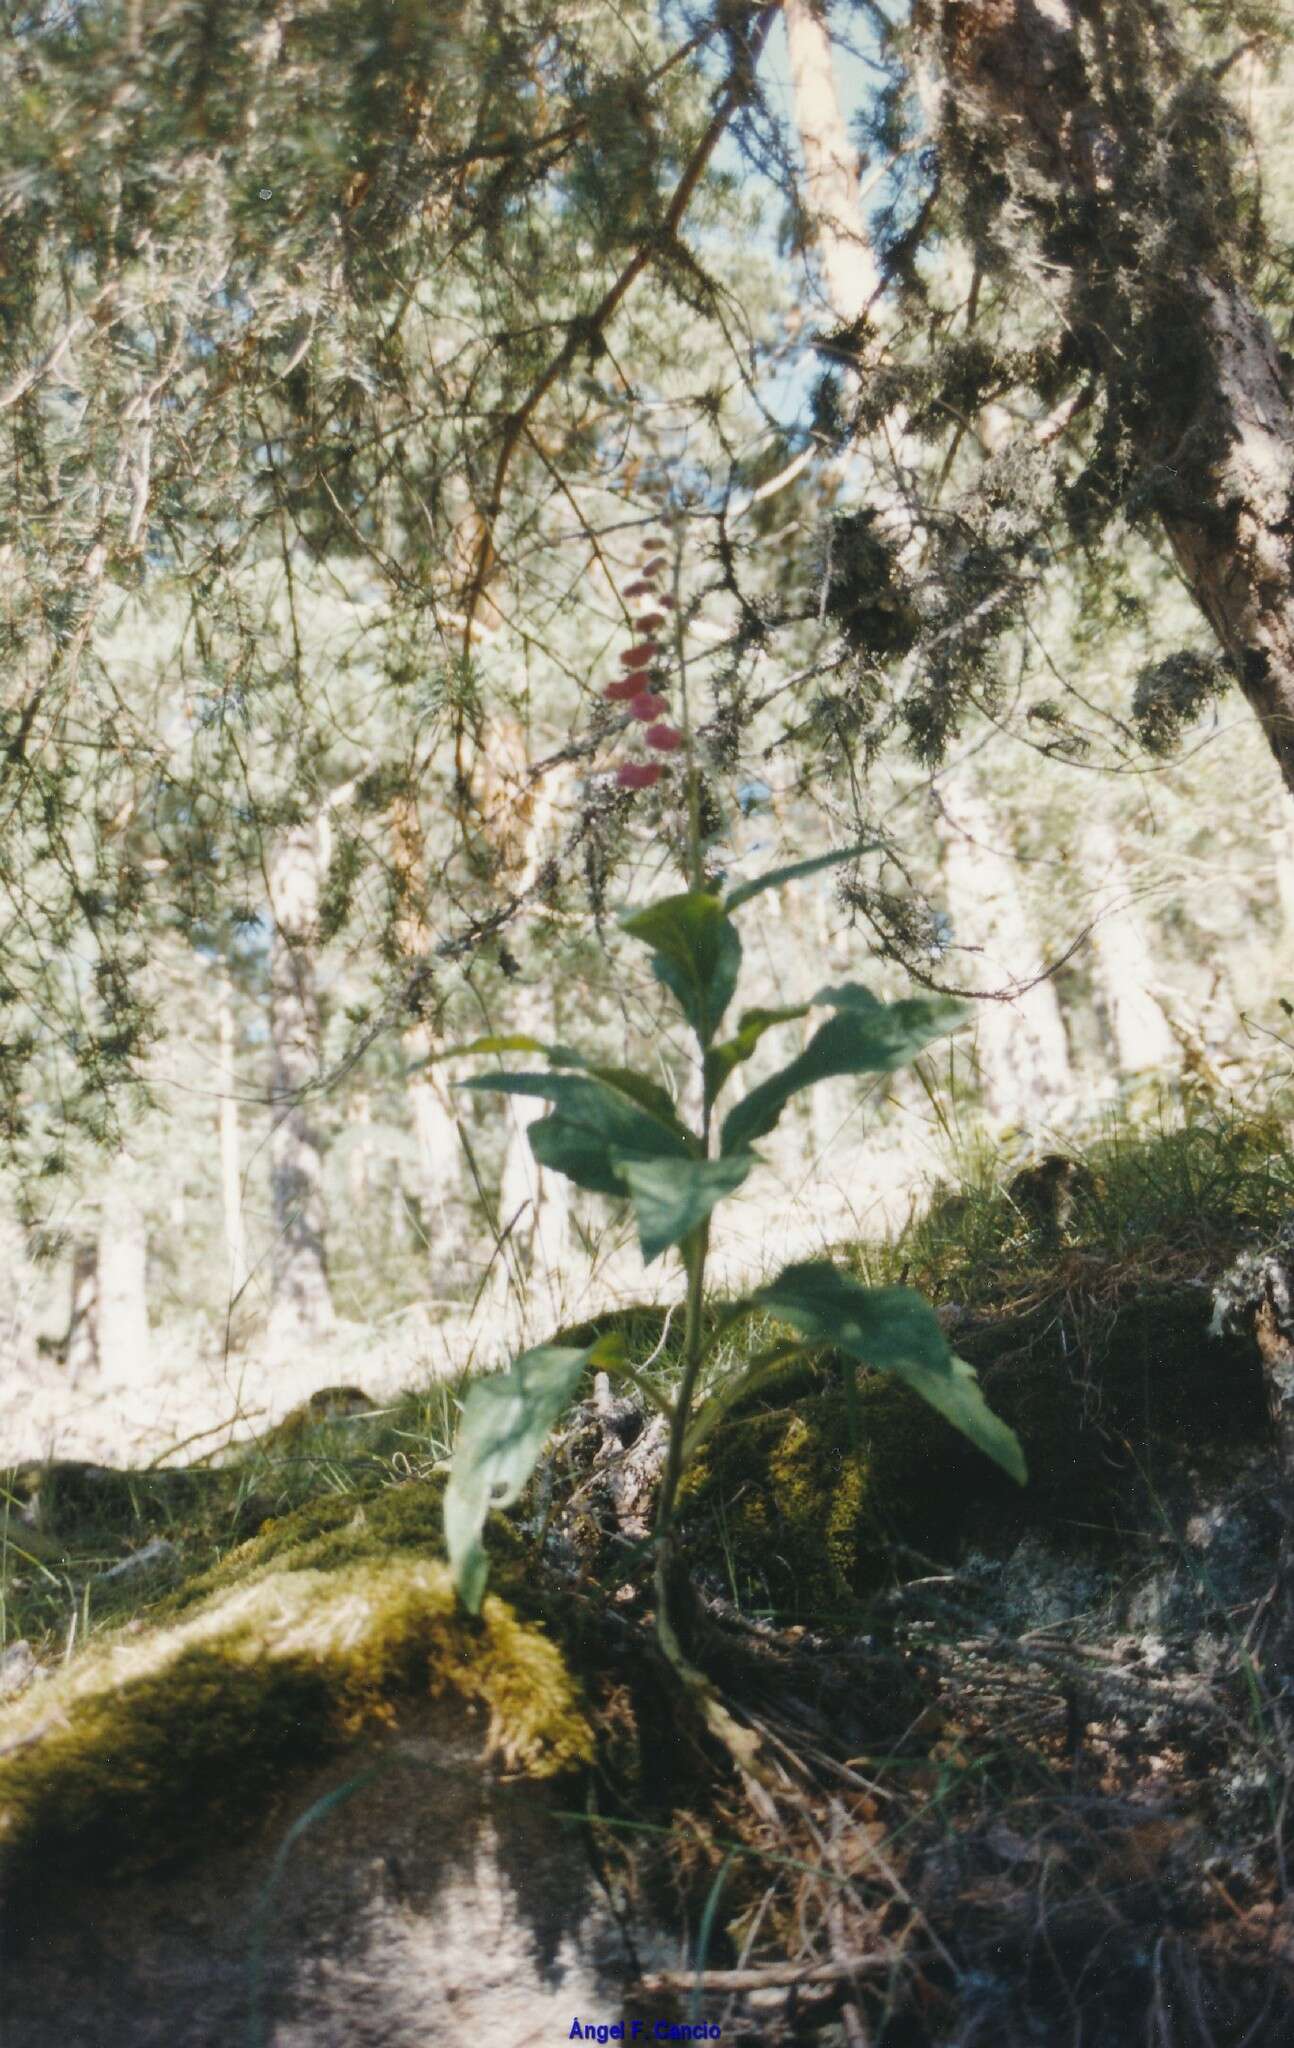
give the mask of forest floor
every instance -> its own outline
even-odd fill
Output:
[[[1270,1640],[1283,1502],[1258,1350],[1245,1324],[1211,1335],[1212,1292],[1246,1246],[1270,1241],[1294,1208],[1294,1153],[1271,1119],[1220,1118],[1110,1146],[1075,1181],[1066,1213],[1033,1218],[1000,1176],[933,1204],[896,1246],[840,1245],[861,1278],[913,1280],[939,1304],[996,1412],[1021,1436],[1031,1481],[1020,1491],[888,1375],[861,1377],[852,1435],[839,1361],[827,1355],[762,1382],[697,1454],[681,1505],[692,1592],[687,1624],[695,1656],[760,1743],[770,1796],[753,1804],[688,1728],[652,1645],[653,1586],[631,1462],[653,1433],[612,1441],[594,1388],[557,1432],[526,1496],[490,1525],[495,1586],[569,1657],[595,1734],[586,1780],[566,1803],[588,1821],[607,1893],[665,1924],[687,1967],[643,1965],[643,1996],[694,1999],[731,2041],[883,2048],[1240,2048],[1294,2048],[1294,1888],[1290,1881],[1294,1724]],[[161,1470],[12,1472],[4,1600],[15,1686],[0,1800],[29,1819],[38,1858],[91,1794],[133,1857],[146,1820],[169,1846],[177,1814],[198,1831],[197,1872],[211,1840],[263,1819],[249,1728],[290,1792],[317,1757],[294,1695],[281,1715],[255,1689],[300,1678],[269,1654],[303,1600],[319,1601],[308,1640],[340,1642],[335,1683],[335,1785],[354,1786],[353,1575],[396,1589],[435,1571],[458,1388],[443,1375],[394,1397],[411,1361],[398,1318],[380,1355],[367,1328],[277,1379],[266,1400],[352,1381],[382,1405],[299,1414],[213,1467],[198,1425],[199,1398],[224,1422],[254,1405],[250,1379],[176,1372],[175,1411],[118,1388],[116,1426],[199,1435]],[[200,1739],[188,1741],[185,1701],[94,1685],[124,1656],[201,1680]],[[641,1307],[613,1321],[633,1357],[667,1379],[678,1359],[677,1320]],[[394,1717],[421,1681],[402,1653],[380,1660],[376,1708]],[[190,1657],[227,1613],[236,1652],[229,1672],[193,1671]],[[533,1335],[584,1343],[554,1319]],[[214,1912],[226,1897],[214,1863],[207,1875]],[[247,1653],[252,1624],[266,1631],[266,1655]],[[70,1901],[69,1928],[99,1911]],[[165,1874],[150,1893],[171,1910]]]

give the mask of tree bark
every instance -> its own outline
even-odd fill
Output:
[[[269,875],[273,924],[270,953],[270,1016],[273,1124],[270,1142],[271,1205],[273,1226],[271,1344],[284,1349],[331,1331],[334,1320],[327,1270],[322,1148],[308,1093],[320,1070],[319,1013],[314,954],[320,886],[319,826],[311,821],[284,831],[272,853]]]
[[[461,1191],[463,1157],[457,1124],[440,1071],[427,1063],[435,1047],[435,1036],[425,1019],[417,1016],[403,1034],[404,1047],[409,1066],[408,1090],[419,1164],[420,1202],[434,1292],[446,1292],[459,1234],[456,1207]],[[425,907],[427,887],[425,840],[415,801],[408,796],[398,799],[392,812],[392,864],[401,898],[396,930],[402,959],[410,969],[410,983],[415,1003],[432,945]]]
[[[1214,160],[1189,164],[1191,122],[1180,99],[1182,141],[1168,106],[1190,69],[1168,46],[1165,11],[1103,5],[1097,0],[945,0],[937,9],[952,123],[980,122],[989,151],[1005,160],[1020,212],[1038,222],[1049,270],[1070,275],[1066,325],[1109,391],[1118,392],[1119,415],[1181,572],[1261,726],[1288,791],[1294,791],[1294,382],[1266,319],[1243,282],[1245,263],[1222,171]],[[1152,348],[1170,342],[1179,374],[1142,378],[1128,347]],[[1135,236],[1126,210],[1134,174],[1149,211]],[[935,9],[918,8],[928,26]],[[1202,70],[1191,85],[1209,86]]]
[[[783,11],[787,35],[795,119],[805,166],[805,202],[812,224],[831,310],[842,323],[854,322],[866,309],[881,286],[877,267],[864,226],[856,150],[851,146],[836,87],[830,37],[821,13],[807,0],[784,0]]]
[[[1110,1037],[1119,1074],[1130,1077],[1176,1066],[1180,1049],[1151,985],[1153,963],[1148,936],[1136,915],[1133,896],[1116,832],[1106,819],[1094,815],[1083,827],[1080,840],[1083,871],[1094,883],[1089,905],[1093,920],[1090,941],[1095,979],[1108,1022]]]
[[[248,1278],[242,1196],[239,1111],[236,1094],[235,1025],[232,991],[228,971],[222,966],[218,969],[219,1091],[219,1135],[223,1221],[226,1253],[228,1298],[232,1304],[241,1295]]]
[[[975,1050],[985,1110],[994,1123],[1031,1132],[1050,1121],[1075,1086],[1066,1033],[1052,982],[1044,979],[1026,985],[1039,969],[1030,919],[1019,888],[1009,846],[1003,846],[1005,828],[981,793],[965,786],[956,792],[954,816],[945,813],[940,827],[944,853],[943,872],[955,944],[981,954],[978,980],[993,992],[1009,992],[975,1006]]]
[[[71,1385],[77,1386],[84,1376],[98,1372],[100,1361],[98,1288],[99,1284],[98,1245],[96,1237],[79,1237],[73,1242],[72,1251],[69,1320],[62,1350]]]
[[[107,1377],[122,1384],[142,1380],[149,1370],[149,1327],[147,1301],[147,1232],[142,1204],[128,1182],[129,1169],[118,1161],[112,1188],[106,1196],[99,1227],[97,1251],[97,1294],[99,1362]]]

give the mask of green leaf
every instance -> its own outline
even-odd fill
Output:
[[[886,1005],[857,984],[822,991],[813,1001],[836,1005],[836,1014],[820,1026],[801,1055],[758,1086],[728,1114],[723,1126],[721,1153],[742,1152],[775,1127],[787,1102],[795,1093],[825,1078],[856,1073],[890,1071],[915,1057],[929,1041],[951,1029],[965,1016],[963,1006],[946,997],[910,998]]]
[[[622,928],[653,950],[653,973],[675,996],[703,1047],[709,1045],[735,990],[742,959],[741,941],[718,896],[696,890],[657,902],[621,918]]]
[[[581,1350],[544,1345],[521,1355],[508,1372],[474,1381],[466,1395],[444,1505],[444,1527],[449,1560],[458,1594],[470,1613],[479,1613],[490,1566],[480,1538],[489,1510],[514,1503],[530,1477],[549,1432],[574,1395],[597,1346]]]
[[[719,1201],[739,1187],[758,1160],[754,1154],[746,1153],[719,1159],[651,1160],[614,1155],[614,1164],[629,1191],[637,1219],[643,1261],[649,1264],[668,1248],[681,1242],[705,1221]]]
[[[761,892],[856,858],[878,846],[881,842],[860,842],[850,847],[787,865],[738,884],[725,895],[725,906],[730,911],[734,910]]]
[[[572,1048],[543,1042],[523,1033],[485,1035],[469,1042],[462,1042],[442,1048],[422,1062],[413,1070],[438,1063],[444,1059],[472,1054],[521,1052],[544,1055],[555,1067],[587,1068],[590,1064],[586,1057]]]
[[[447,1058],[484,1053],[520,1052],[549,1055],[549,1046],[526,1034],[492,1034],[441,1048],[421,1064],[431,1065]]]
[[[713,1102],[736,1067],[750,1058],[765,1032],[777,1024],[798,1019],[806,1015],[810,1005],[804,1005],[775,1009],[756,1009],[742,1012],[735,1036],[712,1048],[705,1054],[704,1071],[707,1103]]]
[[[677,1115],[675,1104],[665,1089],[645,1076],[632,1069],[587,1064],[584,1068],[589,1074],[626,1095],[664,1124],[679,1131],[686,1131]]]
[[[582,1188],[613,1196],[623,1196],[626,1189],[614,1157],[666,1158],[680,1163],[694,1157],[694,1141],[676,1118],[660,1090],[667,1112],[655,1113],[600,1075],[524,1073],[476,1076],[458,1085],[473,1090],[537,1096],[555,1104],[553,1112],[529,1128],[529,1143],[538,1162],[564,1174]]]
[[[1027,1473],[1021,1447],[1013,1431],[996,1417],[985,1403],[973,1368],[952,1354],[932,1308],[919,1294],[908,1288],[869,1289],[824,1261],[791,1265],[770,1285],[757,1291],[753,1298],[810,1339],[831,1345],[871,1367],[892,1373],[906,1382],[957,1429],[1020,1484],[1026,1483]]]

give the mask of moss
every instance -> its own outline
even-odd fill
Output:
[[[853,1450],[839,1373],[829,1362],[790,1370],[735,1412],[706,1445],[685,1485],[682,1503],[694,1557],[748,1605],[768,1605],[784,1617],[830,1616],[857,1606],[888,1576],[893,1539],[935,1558],[951,1558],[970,1532],[998,1545],[1026,1529],[1063,1532],[1065,1542],[1117,1542],[1130,1523],[1152,1520],[1184,1470],[1226,1469],[1238,1443],[1264,1441],[1269,1428],[1256,1356],[1246,1340],[1210,1340],[1199,1290],[1146,1288],[1104,1306],[1074,1300],[986,1323],[958,1344],[980,1375],[986,1398],[1021,1438],[1031,1478],[1020,1490],[906,1387],[880,1374],[860,1377],[858,1448]]]
[[[25,1523],[47,1535],[90,1541],[170,1527],[178,1515],[192,1512],[222,1486],[219,1474],[171,1467],[152,1471],[118,1470],[81,1461],[31,1462],[3,1474],[4,1489]]]
[[[0,1849],[19,1866],[37,1859],[44,1876],[71,1862],[135,1869],[196,1850],[215,1835],[236,1831],[260,1814],[286,1772],[314,1759],[370,1718],[389,1718],[400,1698],[428,1690],[486,1708],[490,1750],[510,1768],[545,1778],[592,1756],[593,1740],[579,1690],[555,1644],[493,1594],[475,1621],[457,1609],[448,1568],[441,1562],[404,1559],[335,1569],[276,1572],[212,1599],[176,1625],[94,1647],[0,1717]]]
[[[667,1310],[653,1304],[632,1304],[620,1309],[603,1312],[583,1322],[564,1328],[551,1339],[552,1344],[583,1349],[591,1345],[600,1337],[613,1334],[623,1336],[630,1359],[636,1365],[658,1348],[665,1333]],[[681,1349],[683,1333],[682,1316],[676,1313],[670,1321],[661,1357],[672,1357]]]
[[[283,1515],[266,1520],[257,1533],[192,1579],[171,1598],[170,1609],[175,1612],[226,1588],[253,1583],[271,1572],[331,1570],[410,1551],[438,1554],[443,1550],[442,1513],[445,1475],[436,1474],[428,1478],[389,1486],[371,1494],[325,1494]],[[501,1563],[520,1553],[520,1540],[506,1520],[492,1516],[488,1534],[491,1553]]]
[[[317,1391],[292,1409],[275,1425],[258,1439],[254,1450],[262,1454],[300,1450],[309,1440],[323,1445],[337,1440],[343,1434],[339,1428],[327,1426],[349,1423],[375,1411],[375,1405],[360,1389],[350,1386],[331,1386]],[[353,1430],[347,1433],[353,1439]]]
[[[846,1404],[837,1371],[799,1369],[745,1413],[738,1411],[706,1445],[684,1488],[683,1509],[697,1557],[736,1582],[738,1598],[793,1619],[848,1614],[888,1575],[888,1540],[896,1533],[935,1548],[952,1534],[959,1468],[973,1455],[952,1430],[896,1381],[878,1375],[860,1379],[858,1448],[852,1447]]]

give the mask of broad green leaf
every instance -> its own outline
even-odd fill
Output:
[[[723,1126],[721,1153],[742,1152],[775,1127],[787,1102],[799,1091],[829,1077],[858,1073],[890,1071],[912,1059],[934,1038],[953,1028],[965,1015],[962,1005],[944,997],[910,998],[886,1005],[857,984],[824,991],[814,1001],[836,1005],[836,1013],[820,1026],[801,1055],[758,1086],[728,1114]]]
[[[726,893],[725,906],[731,912],[761,892],[856,858],[877,846],[881,842],[861,842],[850,847],[787,865],[740,883]]]
[[[987,1408],[973,1368],[952,1354],[932,1308],[920,1295],[907,1288],[869,1289],[826,1262],[806,1262],[788,1267],[777,1279],[753,1297],[809,1339],[831,1345],[867,1365],[899,1376],[991,1459],[1022,1485],[1028,1477],[1016,1434]]]
[[[686,1130],[678,1118],[674,1102],[665,1089],[645,1076],[632,1069],[586,1064],[583,1070],[627,1096],[667,1126],[682,1131]]]
[[[550,1430],[573,1397],[597,1346],[581,1350],[545,1345],[519,1356],[509,1371],[475,1381],[466,1394],[444,1505],[444,1527],[449,1560],[460,1599],[471,1613],[479,1612],[490,1567],[480,1538],[490,1509],[515,1502],[529,1479]]]
[[[625,1186],[611,1155],[684,1161],[694,1156],[694,1142],[670,1110],[668,1115],[654,1114],[615,1085],[593,1074],[525,1073],[476,1076],[458,1085],[473,1090],[537,1096],[554,1103],[554,1111],[530,1128],[529,1139],[534,1156],[541,1163],[565,1174],[581,1187],[612,1196],[624,1196]]]
[[[708,1046],[735,990],[742,958],[741,941],[719,898],[705,891],[693,891],[668,898],[622,917],[622,929],[652,948],[654,974],[675,996],[702,1045]]]
[[[798,1019],[807,1014],[810,1004],[776,1009],[756,1009],[743,1012],[740,1017],[737,1033],[733,1037],[710,1049],[705,1055],[704,1072],[707,1102],[713,1102],[736,1067],[750,1058],[765,1032],[777,1024]]]
[[[649,1264],[668,1248],[681,1242],[705,1221],[719,1201],[740,1186],[758,1159],[748,1153],[716,1159],[641,1159],[613,1153],[613,1164],[629,1191],[637,1219],[643,1261]]]

